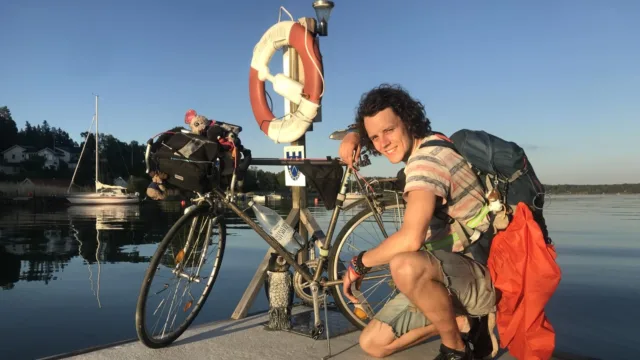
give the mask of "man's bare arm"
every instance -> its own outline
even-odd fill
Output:
[[[339,155],[343,162],[345,162],[349,167],[353,166],[354,162],[358,160],[360,153],[361,149],[360,142],[360,138],[358,134],[353,132],[349,132],[351,133],[346,134],[341,143],[339,149]]]
[[[361,259],[364,266],[369,267],[386,264],[396,255],[403,252],[418,251],[424,242],[429,225],[435,209],[436,201],[436,195],[432,192],[424,190],[415,190],[408,193],[407,202],[403,224],[399,231],[385,239],[379,246],[366,252]]]

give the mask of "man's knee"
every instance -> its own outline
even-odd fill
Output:
[[[371,356],[381,358],[389,355],[393,352],[386,347],[395,340],[395,336],[390,326],[374,319],[363,329],[359,339],[359,343],[362,350]]]
[[[438,280],[441,278],[439,274],[439,263],[433,259],[433,256],[423,252],[408,252],[399,254],[392,258],[389,264],[391,274],[395,283],[401,290],[411,288],[419,281],[434,280]]]

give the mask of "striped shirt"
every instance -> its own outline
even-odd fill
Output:
[[[466,222],[476,216],[484,204],[484,198],[483,189],[477,177],[465,159],[451,149],[438,146],[431,146],[417,149],[410,155],[404,170],[406,179],[403,196],[406,202],[409,191],[426,190],[433,192],[445,206],[445,212],[451,217],[456,219],[462,223]],[[442,239],[450,234],[452,230],[444,220],[439,219],[434,216],[429,226],[425,242]],[[480,232],[486,230],[489,224],[487,216],[477,228]],[[463,250],[461,242],[456,241],[451,251],[459,251]],[[427,141],[439,139],[434,135],[421,139],[421,144]]]

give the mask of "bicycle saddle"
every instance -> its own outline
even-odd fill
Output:
[[[354,124],[348,127],[348,128],[340,130],[335,131],[329,135],[329,138],[335,140],[341,140],[345,137],[347,133],[352,132],[356,132],[358,131]]]

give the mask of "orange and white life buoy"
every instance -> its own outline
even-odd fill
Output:
[[[324,88],[323,67],[319,47],[312,34],[302,24],[292,21],[281,21],[271,27],[256,45],[253,53],[249,78],[249,90],[252,109],[257,122],[260,128],[266,135],[277,143],[283,143],[296,141],[306,132],[317,114]],[[268,64],[275,52],[285,46],[290,46],[294,48],[301,58],[304,72],[304,85],[281,73],[274,76],[270,74]],[[289,101],[298,105],[295,113],[285,115],[284,119],[277,119],[268,106],[265,94],[265,80],[272,82],[274,90]]]

